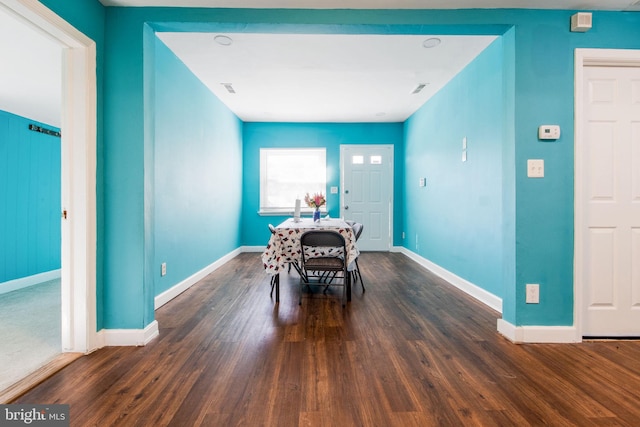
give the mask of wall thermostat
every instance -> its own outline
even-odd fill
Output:
[[[540,125],[538,131],[538,138],[541,140],[556,140],[560,138],[560,126],[556,125]]]

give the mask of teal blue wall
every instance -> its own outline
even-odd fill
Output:
[[[594,28],[586,33],[570,33],[568,24],[572,12],[564,11],[545,12],[539,11],[524,11],[517,15],[515,47],[515,119],[516,251],[515,300],[509,301],[515,305],[515,317],[504,317],[515,325],[573,325],[574,179],[574,48],[640,48],[640,13],[598,12],[593,13]],[[556,142],[542,142],[537,140],[537,126],[550,123],[560,124],[563,136]],[[526,175],[526,161],[532,158],[545,160],[545,179],[529,179]],[[540,283],[540,304],[525,304],[525,283]]]
[[[104,21],[106,8],[97,0],[40,0],[38,1],[54,12],[78,30],[96,42],[98,51],[102,52],[102,44],[104,40],[104,32],[105,28]],[[98,63],[102,65],[103,61],[102,55],[98,55]]]
[[[405,123],[405,191],[404,206],[406,214],[404,224],[406,234],[404,246],[423,257],[498,296],[502,296],[502,148],[507,142],[503,140],[503,108],[502,41],[499,37],[445,87],[434,96]],[[467,162],[462,161],[462,141],[467,138]],[[418,181],[425,176],[428,186],[419,188]]]
[[[488,289],[502,289],[504,319],[516,325],[571,325],[573,321],[573,154],[574,48],[640,48],[640,14],[631,12],[594,12],[594,28],[586,33],[570,33],[569,20],[574,11],[550,10],[449,10],[445,11],[413,10],[282,10],[158,8],[107,8],[104,22],[102,8],[97,1],[50,0],[45,3],[98,43],[99,120],[98,173],[99,275],[98,304],[99,328],[142,328],[153,320],[154,271],[153,216],[154,181],[153,110],[148,80],[149,60],[143,53],[151,38],[147,25],[154,30],[207,31],[241,31],[406,34],[489,34],[503,36],[504,61],[502,69],[506,84],[503,95],[505,124],[499,131],[504,141],[502,167],[502,212],[502,285],[485,284]],[[538,142],[536,135],[537,126],[548,123],[560,124],[562,131],[561,139],[553,143]],[[545,159],[545,179],[526,179],[526,161],[529,157]],[[524,285],[531,282],[540,283],[540,304],[528,305],[524,303]],[[246,217],[247,226],[263,227],[254,218]],[[465,275],[467,271],[453,267],[453,273]],[[406,211],[405,218],[415,217],[416,211]],[[469,157],[473,158],[473,142],[470,138]]]
[[[153,223],[153,142],[149,129],[145,140],[145,125],[152,129],[152,99],[145,100],[143,65],[145,59],[143,45],[144,24],[140,22],[133,26],[122,16],[127,14],[124,9],[107,8],[105,31],[105,69],[105,92],[102,100],[104,109],[104,150],[103,154],[104,174],[104,237],[102,241],[104,271],[103,328],[142,329],[153,321],[152,313],[154,292],[153,258],[153,242],[150,235]],[[154,44],[153,36],[147,36],[145,40],[152,51]],[[153,74],[153,57],[147,69],[148,76]]]
[[[503,119],[502,138],[503,143],[502,150],[502,214],[502,286],[501,284],[502,310],[503,318],[513,323],[516,316],[515,306],[517,298],[515,282],[516,272],[516,233],[515,220],[516,216],[515,155],[515,28],[512,28],[501,37],[503,61],[502,66],[502,74],[504,83],[502,89],[502,115]]]
[[[396,236],[400,233],[402,217],[401,213],[402,185],[401,179],[403,166],[401,159],[403,128],[402,123],[370,123],[366,124],[348,123],[303,123],[244,123],[243,187],[243,229],[242,240],[245,245],[253,246],[266,244],[269,238],[268,223],[276,225],[288,217],[284,216],[262,216],[258,215],[260,192],[260,148],[311,147],[326,147],[327,176],[327,206],[332,217],[340,217],[339,194],[330,194],[329,189],[333,186],[340,187],[340,145],[353,144],[384,144],[393,145],[396,153],[394,166],[396,177],[394,184],[395,200],[394,213]]]
[[[240,246],[242,183],[242,122],[209,91],[163,43],[156,38],[155,59],[155,111],[154,194],[155,284],[155,295],[161,293]],[[167,276],[160,277],[160,264],[167,262]]]
[[[57,137],[29,130],[28,126],[32,124],[56,131],[60,129],[7,112],[0,111],[0,288],[4,282],[58,269],[61,263],[61,157],[61,139]]]

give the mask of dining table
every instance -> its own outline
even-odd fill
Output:
[[[299,270],[299,263],[301,256],[300,238],[304,232],[314,230],[330,230],[338,232],[345,238],[346,250],[346,261],[350,272],[355,266],[355,261],[359,254],[356,244],[356,237],[351,226],[342,219],[336,218],[321,218],[318,222],[310,218],[290,218],[275,227],[275,232],[271,234],[269,241],[261,257],[266,273],[270,275],[276,275],[275,282],[276,302],[279,302],[279,274],[293,265],[299,274],[305,274]],[[331,254],[331,248],[324,253],[318,253],[319,256]],[[350,298],[350,284],[348,284],[347,294]]]

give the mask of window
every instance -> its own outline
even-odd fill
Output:
[[[288,149],[260,149],[260,213],[272,213],[293,212],[296,198],[303,200],[305,193],[326,192],[326,152],[325,148],[317,149],[290,148]]]
[[[382,164],[382,156],[378,155],[373,155],[369,157],[369,160],[371,165],[378,165]],[[352,158],[352,164],[355,165],[363,165],[364,163],[364,156],[362,155],[353,155]]]

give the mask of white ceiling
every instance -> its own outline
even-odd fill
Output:
[[[289,121],[399,121],[422,103],[490,42],[488,38],[442,37],[441,45],[433,49],[420,48],[421,43],[427,36],[305,36],[228,34],[234,41],[230,46],[222,47],[210,41],[211,34],[166,34],[160,35],[211,89],[244,120]],[[60,126],[61,83],[61,49],[56,43],[7,13],[0,7],[0,109],[55,126]],[[321,0],[100,0],[104,5],[139,6],[266,8],[408,9],[515,8],[598,10],[640,10],[640,0]],[[429,83],[419,95],[408,96],[407,90],[414,90],[416,83]],[[220,83],[232,83],[237,96],[231,97]],[[189,37],[198,43],[190,46]]]
[[[240,33],[226,34],[231,45],[220,45],[214,39],[220,34],[210,33],[158,33],[158,37],[187,65],[195,75],[243,121],[308,122],[403,122],[496,38],[492,36],[481,37],[405,35],[401,36],[365,35],[255,34]],[[440,45],[431,48],[422,47],[426,39],[440,40]],[[411,93],[421,84],[427,85],[418,94]],[[230,93],[223,84],[231,84],[235,93]]]
[[[58,44],[3,10],[0,6],[0,66],[0,110],[6,111],[60,128],[61,81],[62,51]]]

